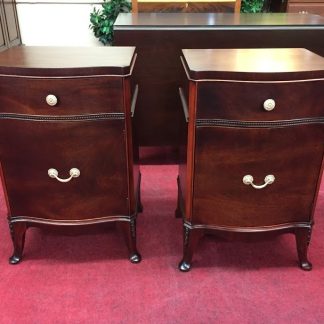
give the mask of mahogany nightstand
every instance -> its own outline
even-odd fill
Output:
[[[140,195],[140,174],[133,148],[131,118],[136,103],[137,87],[131,87],[130,80],[135,59],[134,47],[115,48],[101,47],[86,48],[46,47],[17,47],[8,50],[0,54],[0,151],[1,171],[9,213],[8,218],[14,246],[14,252],[10,260],[13,265],[22,259],[26,229],[30,226],[54,225],[67,227],[80,225],[85,226],[115,221],[124,233],[129,251],[130,260],[136,264],[141,258],[136,248],[136,214],[141,210]]]
[[[289,232],[295,234],[300,267],[305,270],[311,270],[312,266],[307,257],[307,251],[311,235],[315,205],[321,179],[324,148],[324,58],[304,49],[232,49],[204,50],[183,50],[182,62],[188,79],[180,90],[180,94],[188,124],[188,140],[187,155],[180,167],[178,182],[179,193],[177,214],[184,218],[184,255],[179,267],[182,271],[190,270],[194,247],[200,236],[207,232],[213,232],[226,237],[247,236],[256,237]],[[189,112],[187,112],[187,99],[189,103]]]

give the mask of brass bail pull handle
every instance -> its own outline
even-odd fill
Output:
[[[262,189],[266,187],[268,185],[272,184],[275,180],[275,179],[274,175],[267,175],[264,180],[264,184],[260,185],[255,185],[253,182],[254,180],[252,175],[245,175],[243,178],[243,183],[246,185],[250,185],[255,189]]]
[[[51,167],[48,171],[48,174],[50,178],[54,178],[60,182],[64,183],[69,182],[72,178],[76,178],[80,176],[80,170],[76,168],[71,168],[69,172],[70,176],[69,178],[63,179],[59,177],[58,176],[58,171],[56,169],[52,168]]]

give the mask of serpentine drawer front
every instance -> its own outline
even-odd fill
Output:
[[[136,149],[132,141],[131,112],[131,73],[136,58],[133,47],[115,48],[80,48],[22,47],[11,49],[0,54],[0,155],[2,176],[6,194],[9,213],[8,218],[14,246],[14,252],[9,263],[18,263],[22,257],[26,229],[30,226],[55,225],[65,226],[98,224],[108,222],[117,222],[126,239],[130,260],[135,263],[141,260],[136,248],[136,216],[141,207],[139,191],[140,187],[140,176],[137,161],[133,155]]]
[[[323,92],[324,80],[315,80],[303,81],[293,80],[289,82],[280,81],[274,82],[234,82],[228,81],[218,82],[216,88],[214,83],[208,82],[199,84],[199,89],[197,101],[197,105],[205,108],[197,111],[197,119],[201,118],[205,119],[212,118],[259,121],[263,121],[280,120],[313,117],[320,117],[323,112],[324,90]]]
[[[188,124],[188,143],[187,152],[180,165],[178,183],[179,192],[177,214],[184,218],[184,254],[179,266],[180,270],[186,271],[190,270],[194,247],[199,237],[206,231],[213,231],[223,236],[244,235],[249,232],[249,238],[258,237],[257,233],[280,233],[293,232],[296,237],[299,262],[302,269],[309,270],[313,267],[306,257],[313,223],[313,214],[321,178],[324,147],[323,139],[324,133],[323,95],[324,79],[324,59],[304,49],[229,49],[227,50],[183,50],[182,62],[188,79],[182,86],[180,90],[181,99]],[[263,64],[266,57],[267,65]]]
[[[0,90],[3,95],[0,98],[0,104],[2,108],[2,112],[28,114],[51,115],[64,115],[115,112],[123,113],[124,109],[123,102],[123,98],[120,94],[122,87],[122,78],[99,76],[97,77],[86,77],[62,78],[58,79],[52,78],[44,78],[0,77]],[[106,93],[109,88],[109,95]]]

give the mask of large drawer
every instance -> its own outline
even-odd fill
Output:
[[[317,182],[320,178],[323,150],[324,126],[319,124],[274,128],[254,128],[250,129],[213,127],[212,126],[198,127],[196,135],[195,165],[193,211],[191,223],[235,227],[254,227],[280,225],[290,223],[310,221],[313,203],[315,198]],[[245,175],[252,175],[255,185],[262,185],[266,176],[272,174],[276,180],[262,189],[256,189],[242,182]]]
[[[123,82],[122,78],[101,76],[96,77],[62,78],[38,78],[10,77],[0,76],[0,113],[13,113],[37,115],[74,115],[113,112],[124,112],[123,99]],[[47,103],[46,99],[48,95],[54,95],[57,99],[57,104],[52,106]]]
[[[21,216],[55,220],[79,220],[99,218],[114,215],[129,215],[129,206],[126,149],[124,132],[125,126],[125,120],[104,120],[59,122],[37,121],[5,119],[0,121],[0,155],[3,173],[9,201],[11,217]],[[59,177],[65,179],[70,177],[69,171],[73,168],[79,168],[81,175],[66,183],[62,183],[48,175],[48,170],[52,168],[57,169]]]
[[[269,82],[262,83],[221,81],[217,82],[202,82],[198,84],[197,113],[197,119],[218,119],[241,120],[258,120],[262,121],[295,119],[313,117],[318,117],[323,115],[324,101],[324,79],[317,81],[285,82]],[[267,110],[264,107],[265,101],[269,99],[273,100],[275,104],[274,110]]]

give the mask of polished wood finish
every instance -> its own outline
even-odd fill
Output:
[[[211,230],[221,236],[230,237],[261,233],[265,236],[268,232],[276,234],[289,232],[295,234],[300,267],[307,271],[312,267],[306,256],[313,223],[313,215],[321,177],[324,152],[323,138],[324,132],[323,99],[319,89],[324,88],[324,58],[316,55],[305,49],[265,49],[191,50],[183,50],[183,65],[188,78],[183,87],[187,100],[183,101],[186,112],[186,102],[189,102],[188,144],[186,155],[179,166],[177,216],[182,215],[184,222],[184,254],[179,266],[180,270],[186,271],[190,269],[195,246],[200,236]],[[262,185],[266,175],[274,175],[275,181],[258,190],[242,182],[245,175],[253,175],[255,185]],[[268,111],[263,108],[265,99],[273,99],[276,103],[274,109]],[[249,56],[248,60],[236,59]],[[263,64],[266,57],[267,65]]]
[[[324,0],[288,0],[287,5],[287,12],[291,13],[308,14],[315,14],[319,15],[324,16]]]
[[[21,78],[16,78],[5,76],[0,76],[0,84],[2,96],[0,98],[0,105],[2,108],[2,112],[26,114],[48,115],[52,116],[61,115],[88,114],[101,113],[111,113],[115,112],[120,113],[124,112],[124,106],[123,97],[120,96],[120,90],[123,85],[123,79],[109,76],[102,78],[85,77],[81,78],[61,78],[57,79],[53,78],[35,78],[31,77]],[[46,97],[49,93],[49,89],[53,93],[60,99],[54,108],[46,104]],[[107,89],[109,89],[109,96],[107,96]],[[95,93],[96,100],[92,99]],[[43,86],[46,81],[46,87]],[[23,89],[18,92],[17,89]]]
[[[9,262],[13,264],[18,263],[22,258],[26,229],[30,226],[53,225],[60,226],[91,225],[110,222],[117,222],[125,237],[131,262],[139,262],[141,258],[136,248],[136,214],[142,209],[140,201],[140,177],[136,150],[132,138],[131,107],[131,73],[135,60],[134,48],[62,48],[23,47],[10,49],[0,54],[0,152],[1,170],[9,212],[8,218],[15,250]],[[80,169],[80,176],[64,184],[48,176],[48,171],[51,167],[58,170],[60,178],[70,178],[69,169],[76,168]],[[50,107],[45,100],[48,94],[56,95],[58,101],[56,105]]]
[[[324,18],[315,15],[283,14],[239,14],[173,13],[166,14],[160,13],[139,13],[137,14],[120,14],[115,23],[115,44],[124,46],[131,45],[137,47],[138,58],[134,73],[134,77],[140,88],[145,89],[138,97],[137,113],[135,119],[136,135],[141,146],[159,146],[164,145],[179,146],[185,136],[185,128],[182,124],[182,109],[178,94],[178,87],[183,78],[183,71],[179,57],[183,48],[239,48],[298,47],[307,48],[319,54],[324,56],[324,43],[318,40],[324,39]]]

